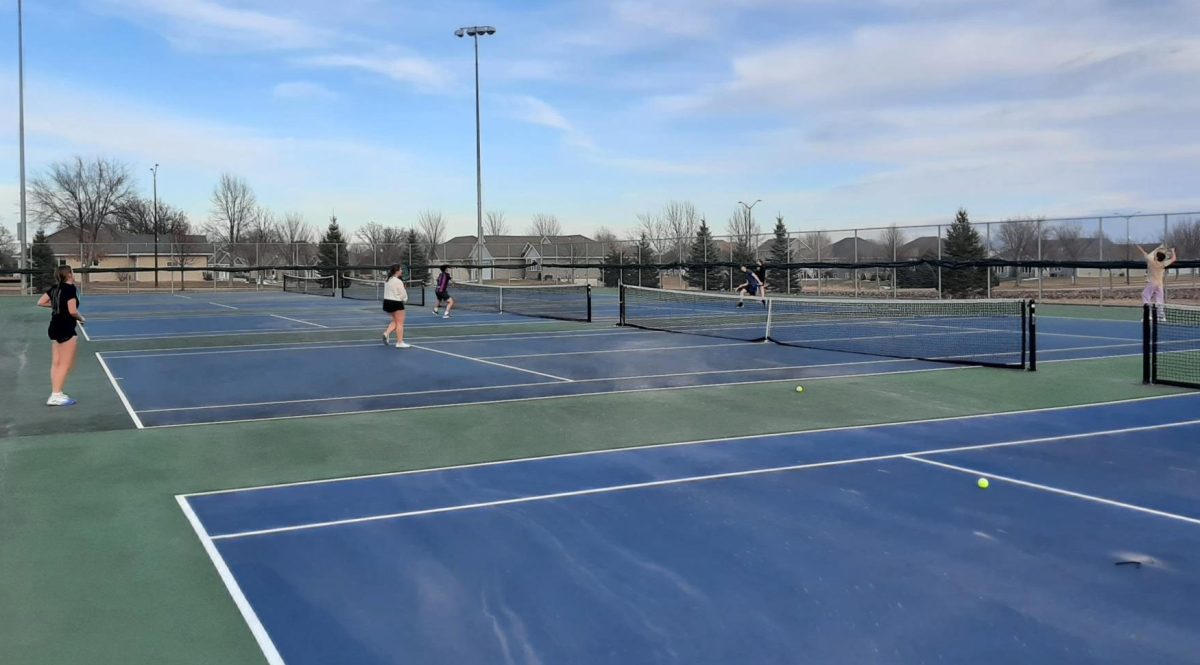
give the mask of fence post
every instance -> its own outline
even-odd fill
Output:
[[[938,299],[944,299],[943,286],[943,269],[940,262],[943,256],[942,251],[942,225],[937,225],[937,257],[939,261],[937,272],[937,287]]]
[[[816,239],[816,255],[818,266],[818,278],[817,282],[818,296],[821,296],[823,292],[823,283],[824,275],[823,277],[824,270],[820,265],[822,261],[821,252],[821,236],[818,235]]]
[[[1040,219],[1035,222],[1036,226],[1037,240],[1037,259],[1040,263],[1043,259],[1043,246],[1042,237],[1043,233],[1042,222]],[[1038,301],[1041,302],[1044,298],[1044,268],[1039,264],[1038,271]]]
[[[1101,215],[1098,219],[1099,251],[1099,261],[1104,262],[1104,245],[1105,241],[1104,228],[1104,219]],[[1105,298],[1103,278],[1103,268],[1098,269],[1098,278],[1100,303],[1103,304]],[[1111,269],[1109,272],[1111,278]]]
[[[992,257],[991,246],[991,222],[985,223],[986,229],[986,238],[985,259],[989,259]],[[991,280],[993,276],[993,268],[989,266],[986,269],[986,293],[989,300],[992,296],[992,289]]]
[[[859,272],[857,265],[859,260],[858,251],[858,244],[859,238],[858,233],[858,229],[854,229],[853,244],[853,262],[855,266],[853,270],[854,297],[857,298],[859,295]]]

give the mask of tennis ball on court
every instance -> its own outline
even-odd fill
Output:
[[[987,489],[990,484],[988,478],[980,478],[977,480],[977,484],[980,489]]]
[[[796,385],[795,391],[798,393],[802,393],[804,390],[803,386],[798,385],[797,387]]]

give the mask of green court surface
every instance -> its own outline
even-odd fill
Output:
[[[68,390],[80,403],[69,409],[45,408],[49,348],[44,334],[45,314],[25,298],[0,298],[0,404],[0,595],[0,637],[5,665],[99,663],[239,664],[264,662],[261,652],[174,498],[184,493],[652,444],[1097,403],[1180,392],[1140,383],[1140,358],[1132,356],[1042,363],[1036,373],[978,368],[955,371],[807,380],[804,394],[794,392],[794,381],[504,403],[275,421],[136,430],[94,354],[135,347],[128,342],[84,342]],[[1042,307],[1042,316],[1135,320],[1137,309]],[[370,335],[349,332],[305,337],[323,341],[363,339]],[[192,383],[222,381],[220,376],[183,375],[170,379]],[[228,337],[188,340],[194,346],[237,343]],[[181,340],[160,340],[136,345],[139,349],[178,346]],[[538,323],[533,330],[579,329],[568,324]]]

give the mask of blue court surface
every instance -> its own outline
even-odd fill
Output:
[[[301,301],[319,301],[315,310],[281,312],[259,301],[248,312],[206,316],[118,316],[89,323],[89,336],[97,341],[180,338],[176,347],[98,353],[137,427],[172,426],[450,406],[598,394],[910,372],[959,370],[962,366],[843,352],[746,343],[709,337],[613,327],[610,321],[576,325],[556,332],[522,332],[522,328],[542,320],[494,313],[458,312],[449,322],[430,315],[428,308],[411,308],[408,327],[414,348],[400,351],[383,345],[377,336],[386,321],[372,304],[300,296]],[[1041,362],[1133,355],[1141,353],[1141,328],[1136,322],[1043,318],[1038,335]],[[363,331],[363,337],[352,341],[288,342],[289,334],[319,329]],[[186,338],[232,334],[244,341],[232,347],[190,347]],[[204,382],[178,382],[180,376],[211,376]],[[473,334],[468,331],[474,326],[490,326],[489,332]],[[601,316],[616,305],[602,299]],[[853,340],[853,328],[837,331]]]
[[[812,663],[1196,663],[1200,642],[1194,599],[1200,595],[1200,395],[1188,394],[1087,406],[677,444],[179,496],[180,502],[270,663]],[[976,488],[976,477],[991,478],[990,489]]]

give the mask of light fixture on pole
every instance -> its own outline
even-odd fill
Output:
[[[23,5],[22,0],[17,1],[18,34],[19,108],[19,213],[20,217],[18,225],[19,250],[18,269],[28,268],[27,223],[25,149],[24,80],[23,53]],[[21,272],[20,292],[24,295],[31,282],[28,274]]]
[[[159,166],[157,162],[151,170],[153,174],[153,205],[152,220],[154,240],[154,282],[156,290],[159,286],[159,235],[160,231],[159,222],[159,210],[157,192],[157,177]]]
[[[471,36],[474,42],[475,84],[476,153],[477,179],[477,234],[476,259],[481,265],[483,260],[484,244],[482,204],[481,145],[480,102],[479,69],[479,51],[478,40],[480,36],[488,36],[496,33],[496,28],[489,26],[471,26],[457,29],[454,34],[458,37]],[[479,281],[483,280],[483,274],[481,269],[479,275]]]

